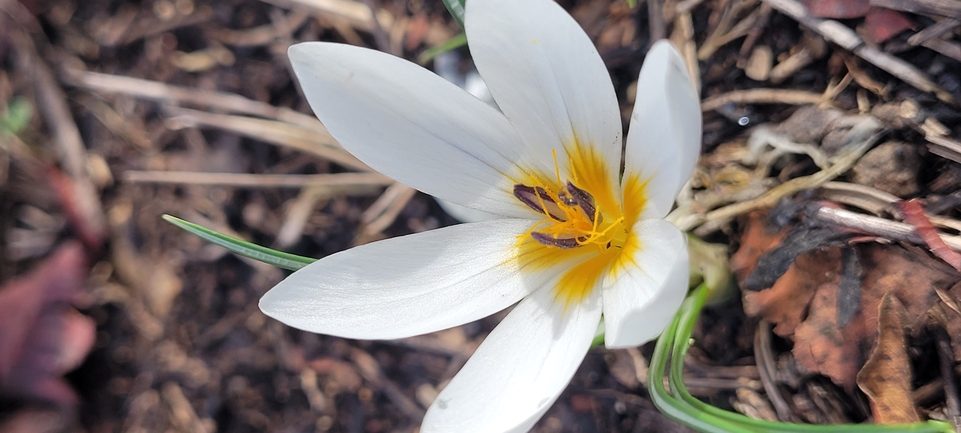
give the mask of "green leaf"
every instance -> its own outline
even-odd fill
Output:
[[[315,261],[315,259],[291,254],[275,250],[238,239],[170,215],[162,215],[164,220],[180,228],[215,244],[223,247],[234,253],[278,267],[296,271]]]
[[[707,293],[703,285],[684,301],[680,310],[671,323],[662,333],[656,343],[649,370],[648,383],[650,395],[656,407],[664,414],[670,418],[695,430],[707,433],[751,433],[755,430],[724,419],[720,419],[704,412],[699,411],[669,393],[664,384],[664,379],[668,363],[673,346],[676,342],[677,331],[683,315],[688,311],[701,299],[700,294]]]
[[[604,318],[602,317],[597,330],[591,344],[590,348],[592,349],[600,346],[604,344],[606,331],[605,325]]]
[[[464,28],[465,0],[443,0],[444,5],[448,10],[452,16],[458,23],[463,30]]]
[[[17,135],[25,129],[29,123],[33,115],[33,109],[30,103],[25,98],[17,97],[8,104],[6,116],[0,117],[0,132],[13,135]]]
[[[437,56],[441,54],[461,47],[467,44],[466,33],[461,33],[452,37],[443,43],[425,50],[418,58],[418,62],[423,65]]]
[[[637,4],[637,0],[626,0],[627,5],[631,8],[633,9]]]

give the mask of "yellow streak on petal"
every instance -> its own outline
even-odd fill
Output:
[[[564,273],[555,288],[557,298],[565,303],[566,307],[576,304],[587,297],[593,290],[599,286],[605,276],[611,268],[611,264],[620,254],[610,250],[597,254],[579,263]]]
[[[540,243],[527,234],[521,236],[521,238],[517,246],[517,257],[520,269],[528,269],[534,271],[544,270],[558,266],[569,266],[573,263],[580,261],[597,254],[597,250],[586,248],[565,249],[550,247]]]
[[[543,270],[559,267],[562,271],[562,276],[554,289],[556,298],[567,306],[573,305],[586,297],[601,279],[616,253],[610,252],[601,252],[595,248],[585,247],[570,249],[564,249],[545,246],[526,234],[518,245],[517,256],[521,270]]]
[[[622,247],[619,253],[612,263],[609,274],[610,277],[615,279],[621,275],[621,272],[627,268],[641,268],[640,264],[635,259],[637,252],[641,250],[643,246],[637,233],[631,232],[626,238]]]
[[[625,173],[622,185],[622,199],[625,219],[624,224],[629,229],[638,221],[646,205],[647,199],[647,195],[646,191],[648,184],[648,180],[641,180],[640,174],[634,173]]]
[[[619,198],[616,194],[616,183],[609,177],[612,172],[609,168],[609,164],[619,164],[621,161],[605,161],[604,156],[593,147],[580,142],[576,140],[572,143],[564,147],[568,157],[573,179],[570,179],[577,187],[589,193],[594,197],[596,205],[610,217],[619,218],[620,214]]]

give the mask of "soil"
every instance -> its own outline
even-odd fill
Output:
[[[263,245],[318,259],[362,243],[458,223],[431,198],[366,171],[323,135],[292,78],[285,48],[299,41],[333,41],[376,48],[414,61],[461,31],[439,0],[253,1],[0,0],[0,296],[18,280],[39,288],[0,309],[11,314],[32,298],[47,312],[79,311],[85,320],[64,319],[49,327],[56,367],[41,371],[21,344],[6,346],[17,327],[0,329],[0,383],[0,431],[414,432],[428,405],[504,314],[440,333],[396,341],[355,341],[297,331],[262,315],[256,302],[288,272],[231,254],[161,220],[167,213]],[[749,208],[712,215],[727,205],[752,202],[776,186],[823,170],[809,154],[763,143],[754,153],[762,162],[748,162],[752,137],[775,136],[813,145],[829,161],[845,154],[853,125],[871,116],[885,134],[884,143],[834,180],[921,200],[943,234],[957,233],[961,158],[961,62],[958,24],[920,43],[917,34],[960,13],[922,10],[895,12],[911,24],[883,42],[868,41],[853,49],[798,23],[819,18],[788,16],[774,2],[649,0],[632,7],[621,0],[562,1],[598,45],[626,116],[630,113],[637,74],[652,40],[670,36],[694,62],[704,103],[703,155],[686,205],[697,220],[684,227],[732,254],[744,246]],[[657,411],[646,392],[646,366],[654,347],[652,343],[632,350],[591,349],[570,385],[534,429],[540,432],[689,432]],[[739,295],[703,314],[688,361],[688,385],[696,396],[723,408],[777,420],[758,369],[757,332],[772,332],[760,317],[746,315]],[[791,334],[777,334],[769,346],[793,420],[809,422],[862,422],[876,417],[864,393],[798,366],[791,354]],[[910,337],[916,405],[925,417],[951,417],[949,378],[936,373],[934,334],[919,331]],[[40,294],[49,283],[24,277],[68,245],[82,245],[84,274],[68,297],[53,302]],[[810,203],[833,202],[870,213],[819,188],[758,200],[756,208],[769,208],[786,197],[771,213],[799,226]],[[874,36],[894,26],[845,9],[841,27]],[[891,75],[891,62],[859,57],[868,47],[916,68],[917,75]],[[5,361],[45,379],[15,389]],[[466,47],[445,54],[459,75],[472,69]],[[366,176],[339,186],[302,176],[356,173]],[[917,246],[911,251],[935,262],[934,245],[894,238]],[[38,383],[58,383],[62,374],[70,391],[53,395]],[[824,18],[846,1],[818,3]],[[90,333],[91,348],[70,345]],[[858,229],[873,242],[886,234]],[[881,217],[900,221],[896,212],[884,210]],[[38,324],[20,320],[25,333]]]

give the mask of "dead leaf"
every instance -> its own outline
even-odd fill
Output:
[[[806,308],[820,285],[826,282],[834,281],[839,270],[840,253],[837,248],[822,250],[816,250],[797,255],[786,271],[769,286],[764,286],[765,282],[755,283],[763,286],[743,291],[744,309],[749,316],[761,316],[775,325],[773,331],[783,337],[792,336],[806,314]],[[762,256],[782,244],[788,234],[789,226],[777,231],[768,222],[767,213],[762,211],[751,212],[744,223],[745,229],[740,239],[740,247],[731,259],[731,267],[741,287],[745,288],[749,279],[757,266],[761,266]]]
[[[809,246],[778,245],[775,241],[804,243],[795,236],[773,233],[765,227],[764,218],[753,214],[746,224],[740,250],[731,259],[743,291],[744,309],[749,315],[763,317],[773,324],[776,333],[794,341],[793,353],[799,365],[811,372],[825,375],[849,391],[854,390],[857,374],[870,351],[877,345],[878,325],[878,307],[885,293],[892,293],[906,306],[909,320],[904,325],[914,334],[923,326],[926,311],[940,299],[935,289],[950,287],[958,280],[958,274],[920,249],[892,245],[866,244],[810,250]],[[782,256],[777,266],[784,266],[785,250],[795,251],[799,249],[809,251],[799,255],[781,276],[772,270],[770,255],[775,252]],[[842,263],[841,251],[845,248],[852,249],[857,254],[848,261],[858,264],[846,281],[844,293],[840,294]],[[949,323],[949,329],[961,329],[961,314]],[[753,289],[758,291],[747,290],[746,283],[754,280]],[[755,267],[764,277],[751,276]],[[764,289],[770,278],[777,278],[769,288]]]
[[[942,300],[946,306],[945,311],[945,322],[944,326],[947,331],[951,341],[955,359],[961,359],[961,309],[954,309],[961,304],[961,282],[955,284],[943,295],[949,301]]]
[[[913,336],[923,329],[927,320],[927,311],[936,303],[941,300],[935,289],[953,286],[959,279],[959,274],[940,261],[931,257],[919,248],[908,248],[892,245],[869,244],[859,247],[859,255],[865,274],[862,284],[863,290],[861,313],[872,332],[872,336],[876,336],[878,307],[884,295],[889,292],[894,293],[907,309],[907,318],[906,327]]]
[[[875,7],[871,7],[865,17],[864,23],[860,26],[858,30],[867,41],[876,44],[880,44],[901,33],[914,27],[912,22],[903,14],[897,11],[890,9]]]
[[[779,244],[787,233],[787,228],[779,229],[766,223],[768,213],[764,211],[752,211],[741,223],[745,227],[740,239],[740,246],[736,253],[731,257],[731,269],[740,285],[753,272],[761,255]]]
[[[80,314],[69,305],[79,298],[87,265],[82,247],[77,243],[70,243],[59,248],[56,253],[31,272],[0,287],[0,393],[48,400],[66,407],[77,402],[74,393],[62,379],[63,374],[77,367],[92,347],[95,340],[95,325],[92,320]]]
[[[857,247],[860,263],[865,271],[862,279],[860,309],[845,327],[840,326],[837,308],[838,284],[834,283],[822,285],[809,308],[810,314],[796,330],[794,353],[799,364],[813,372],[824,374],[850,391],[855,384],[855,375],[866,358],[866,354],[877,345],[879,304],[886,294],[891,293],[901,301],[907,310],[907,319],[904,324],[909,333],[917,334],[924,326],[928,309],[940,300],[934,289],[953,285],[958,276],[941,263],[917,250],[911,250],[895,245],[866,244]]]
[[[879,332],[878,345],[857,376],[857,383],[861,390],[870,398],[875,419],[878,424],[905,424],[919,422],[920,420],[912,399],[912,373],[908,356],[905,337],[906,309],[892,293],[888,293],[883,296],[879,309],[878,322]]]
[[[842,328],[838,326],[837,302],[838,286],[837,282],[828,282],[820,285],[809,307],[809,316],[797,327],[794,337],[795,344],[792,351],[798,364],[812,372],[823,374],[849,391],[853,390],[856,375],[864,359],[861,352],[860,343],[864,335],[863,323],[858,320],[853,320],[846,326]]]
[[[776,326],[772,330],[778,335],[784,337],[792,336],[806,316],[807,307],[822,284],[835,282],[840,268],[840,248],[832,248],[824,251],[818,250],[801,255],[782,277],[769,289],[756,292],[743,292],[744,311],[751,316],[761,316]]]
[[[833,18],[842,19],[857,18],[865,16],[868,12],[871,6],[869,0],[802,0],[802,2],[809,10],[812,15],[821,18]]]

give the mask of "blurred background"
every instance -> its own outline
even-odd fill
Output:
[[[0,432],[413,432],[440,388],[460,367],[502,315],[435,334],[396,341],[355,341],[298,332],[265,317],[257,308],[258,298],[287,272],[232,255],[160,220],[166,213],[272,248],[316,258],[374,240],[458,223],[431,198],[373,172],[343,150],[311,114],[293,79],[285,53],[288,46],[301,41],[335,41],[377,49],[418,62],[484,98],[465,46],[439,50],[462,31],[439,0],[84,0],[0,0]],[[632,6],[623,0],[561,1],[594,40],[609,70],[626,120],[633,104],[635,81],[647,49],[654,40],[669,37],[685,56],[704,99],[704,155],[688,196],[681,198],[682,227],[720,245],[723,257],[745,244],[779,241],[743,240],[749,211],[772,206],[772,197],[754,201],[790,179],[813,175],[843,157],[858,128],[893,131],[890,145],[840,179],[870,200],[919,197],[935,201],[946,218],[955,212],[961,180],[961,118],[957,105],[961,92],[960,7],[929,2],[845,0],[648,0]],[[791,356],[791,335],[780,333],[764,349],[774,356],[784,397],[771,398],[755,346],[759,315],[771,321],[774,307],[747,311],[738,297],[707,315],[686,373],[693,393],[715,404],[758,416],[817,422],[860,422],[874,415],[858,388],[824,371],[804,370]],[[688,431],[656,412],[645,391],[649,346],[623,351],[591,350],[567,391],[540,422],[535,431]],[[934,391],[918,404],[945,413],[945,394]],[[836,27],[808,30],[823,19],[839,20]],[[799,215],[797,206],[774,212],[789,220]],[[816,143],[812,152],[784,143]],[[724,207],[748,201],[745,210]],[[825,199],[808,195],[793,203]]]

